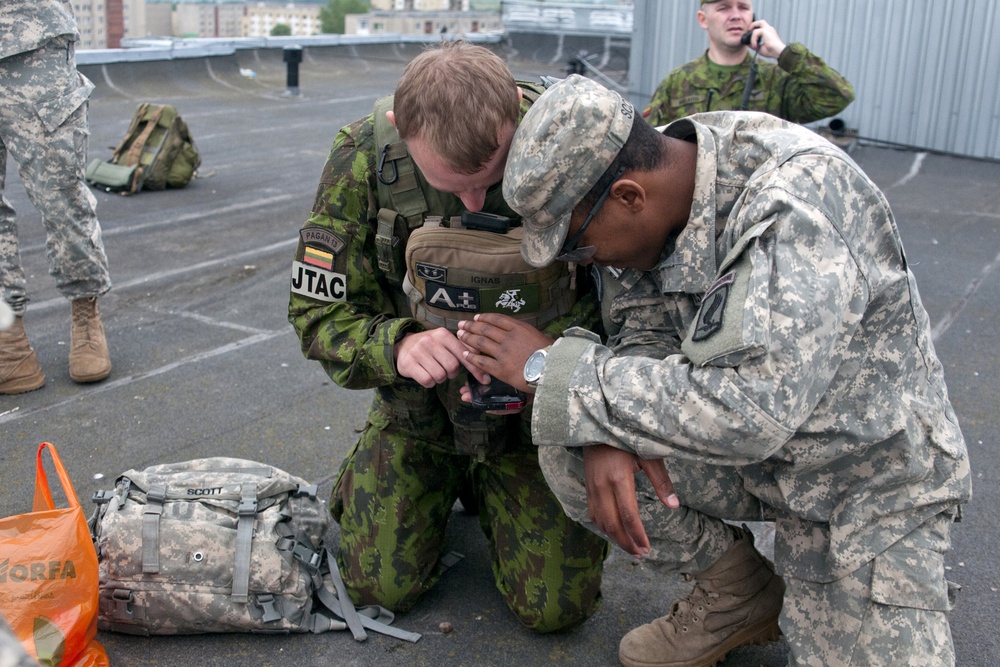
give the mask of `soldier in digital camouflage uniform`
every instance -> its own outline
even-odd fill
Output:
[[[791,665],[952,665],[955,661],[947,617],[952,601],[944,574],[951,522],[971,493],[969,460],[932,343],[930,328],[888,204],[879,190],[843,152],[804,128],[761,113],[713,112],[679,120],[657,133],[619,95],[578,76],[550,88],[527,113],[514,138],[503,182],[507,202],[524,217],[523,256],[537,267],[559,258],[608,266],[602,291],[615,335],[606,347],[590,332],[572,329],[551,346],[526,324],[491,313],[461,325],[459,339],[480,351],[468,360],[517,387],[535,387],[532,432],[546,477],[568,512],[634,554],[672,563],[696,582],[691,594],[663,610],[670,613],[625,635],[618,654],[624,665],[712,665],[733,647],[777,638],[776,620],[789,643]],[[754,548],[751,534],[721,521],[772,518],[776,523],[775,570]]]
[[[12,329],[0,334],[0,394],[16,394],[41,388],[46,379],[27,337],[22,320],[28,302],[25,274],[21,265],[15,211],[3,196],[8,152],[17,162],[28,196],[40,213],[46,230],[46,250],[50,270],[61,293],[71,301],[70,377],[77,382],[96,382],[109,376],[111,363],[96,298],[111,289],[107,260],[96,213],[96,200],[84,181],[88,137],[87,100],[95,85],[76,70],[75,45],[79,36],[69,0],[4,0],[0,5],[0,287],[4,299],[18,316]]]
[[[23,646],[0,613],[0,667],[32,667],[38,664],[26,653]],[[0,332],[9,328],[13,322],[13,313],[6,302],[0,300]]]
[[[526,627],[544,633],[580,623],[598,609],[605,542],[565,516],[541,475],[526,416],[491,416],[462,405],[457,388],[467,380],[460,357],[465,348],[447,328],[430,328],[412,317],[404,291],[380,269],[376,241],[380,203],[376,180],[382,146],[376,146],[373,115],[340,129],[322,174],[311,216],[303,227],[295,265],[328,276],[337,294],[312,293],[294,277],[288,314],[307,357],[318,360],[335,383],[350,389],[376,390],[364,432],[343,463],[331,500],[331,509],[340,526],[340,568],[354,601],[406,611],[437,582],[443,569],[446,526],[456,497],[469,479],[479,504],[481,526],[491,544],[495,582],[510,609]],[[464,208],[514,216],[502,200],[499,184],[511,135],[527,105],[502,59],[481,47],[455,41],[423,53],[409,65],[396,90],[393,120],[420,170],[420,184],[431,208],[426,215],[456,216]],[[579,302],[570,314],[550,324],[545,331],[553,337],[571,324],[598,321],[593,294]]]
[[[0,616],[0,667],[38,667],[39,663],[29,656],[20,642],[2,616]]]
[[[848,81],[800,43],[785,44],[771,25],[764,20],[755,20],[751,0],[702,0],[697,16],[699,24],[708,33],[709,47],[703,56],[671,71],[658,87],[643,115],[652,126],[657,127],[687,115],[709,111],[742,109],[766,112],[794,122],[805,123],[836,115],[854,100],[853,86]],[[752,65],[756,71],[747,105],[743,107],[744,90]],[[740,43],[742,33],[753,32],[750,46]],[[752,45],[760,56],[776,59],[776,63],[755,60]]]

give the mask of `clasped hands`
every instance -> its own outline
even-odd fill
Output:
[[[649,479],[659,499],[669,508],[677,509],[680,505],[663,459],[642,459],[630,452],[603,444],[592,444],[583,448],[589,516],[595,527],[625,551],[636,557],[641,557],[649,552],[650,544],[639,513],[634,474],[641,470]],[[528,357],[536,350],[551,346],[552,340],[527,323],[499,314],[478,314],[473,321],[463,321],[459,323],[458,339],[468,347],[463,359],[479,369],[527,393],[535,393],[524,381],[523,368]],[[463,400],[471,400],[467,386],[462,393]]]

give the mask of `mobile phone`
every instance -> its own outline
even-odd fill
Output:
[[[752,30],[744,33],[741,37],[741,44],[749,46],[751,41],[753,32]],[[763,42],[762,39],[758,41],[757,49],[759,49]],[[755,22],[757,19],[754,13],[752,17],[752,22]]]
[[[471,404],[475,407],[485,410],[517,410],[523,408],[527,401],[527,395],[511,386],[493,377],[489,384],[470,383],[471,395]]]

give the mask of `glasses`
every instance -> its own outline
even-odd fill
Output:
[[[560,261],[575,263],[591,258],[596,252],[596,246],[576,247],[586,229],[596,216],[609,195],[614,184],[621,177],[626,168],[621,165],[603,192],[576,233],[564,243],[562,250],[556,259]]]

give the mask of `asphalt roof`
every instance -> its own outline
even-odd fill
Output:
[[[337,128],[369,113],[377,96],[391,92],[402,69],[420,45],[306,49],[298,95],[287,95],[280,51],[250,50],[223,57],[88,66],[81,68],[98,86],[91,103],[91,157],[109,157],[139,102],[152,101],[177,105],[195,137],[204,160],[200,176],[184,190],[141,193],[131,197],[95,192],[116,288],[100,301],[115,368],[108,381],[80,387],[68,379],[69,307],[47,274],[42,226],[9,159],[6,196],[18,211],[22,251],[32,302],[24,322],[49,380],[41,391],[0,399],[0,515],[30,510],[34,451],[41,440],[56,443],[85,505],[94,491],[111,487],[116,476],[127,469],[212,455],[227,455],[271,463],[317,483],[328,495],[336,470],[363,424],[371,392],[342,390],[302,356],[286,315],[290,263],[298,230],[308,214],[325,157]],[[1000,660],[996,619],[1000,617],[1000,550],[996,549],[998,493],[997,410],[1000,393],[1000,272],[1000,165],[861,145],[851,155],[884,190],[893,207],[934,328],[936,345],[972,456],[975,498],[954,530],[954,550],[948,558],[949,577],[965,587],[951,618],[960,665],[996,665]],[[424,634],[416,645],[378,636],[358,644],[346,633],[283,636],[219,635],[144,638],[101,632],[114,666],[140,665],[617,665],[617,642],[628,629],[662,615],[687,584],[615,551],[606,565],[603,607],[583,627],[549,636],[535,636],[520,627],[493,586],[486,546],[476,519],[456,511],[449,527],[448,547],[466,556],[414,610],[397,618],[398,626]],[[562,75],[563,60],[548,44],[543,48],[501,46],[517,76]],[[781,665],[786,661],[786,645],[732,650],[724,665]],[[446,620],[454,629],[447,634],[438,627]]]

